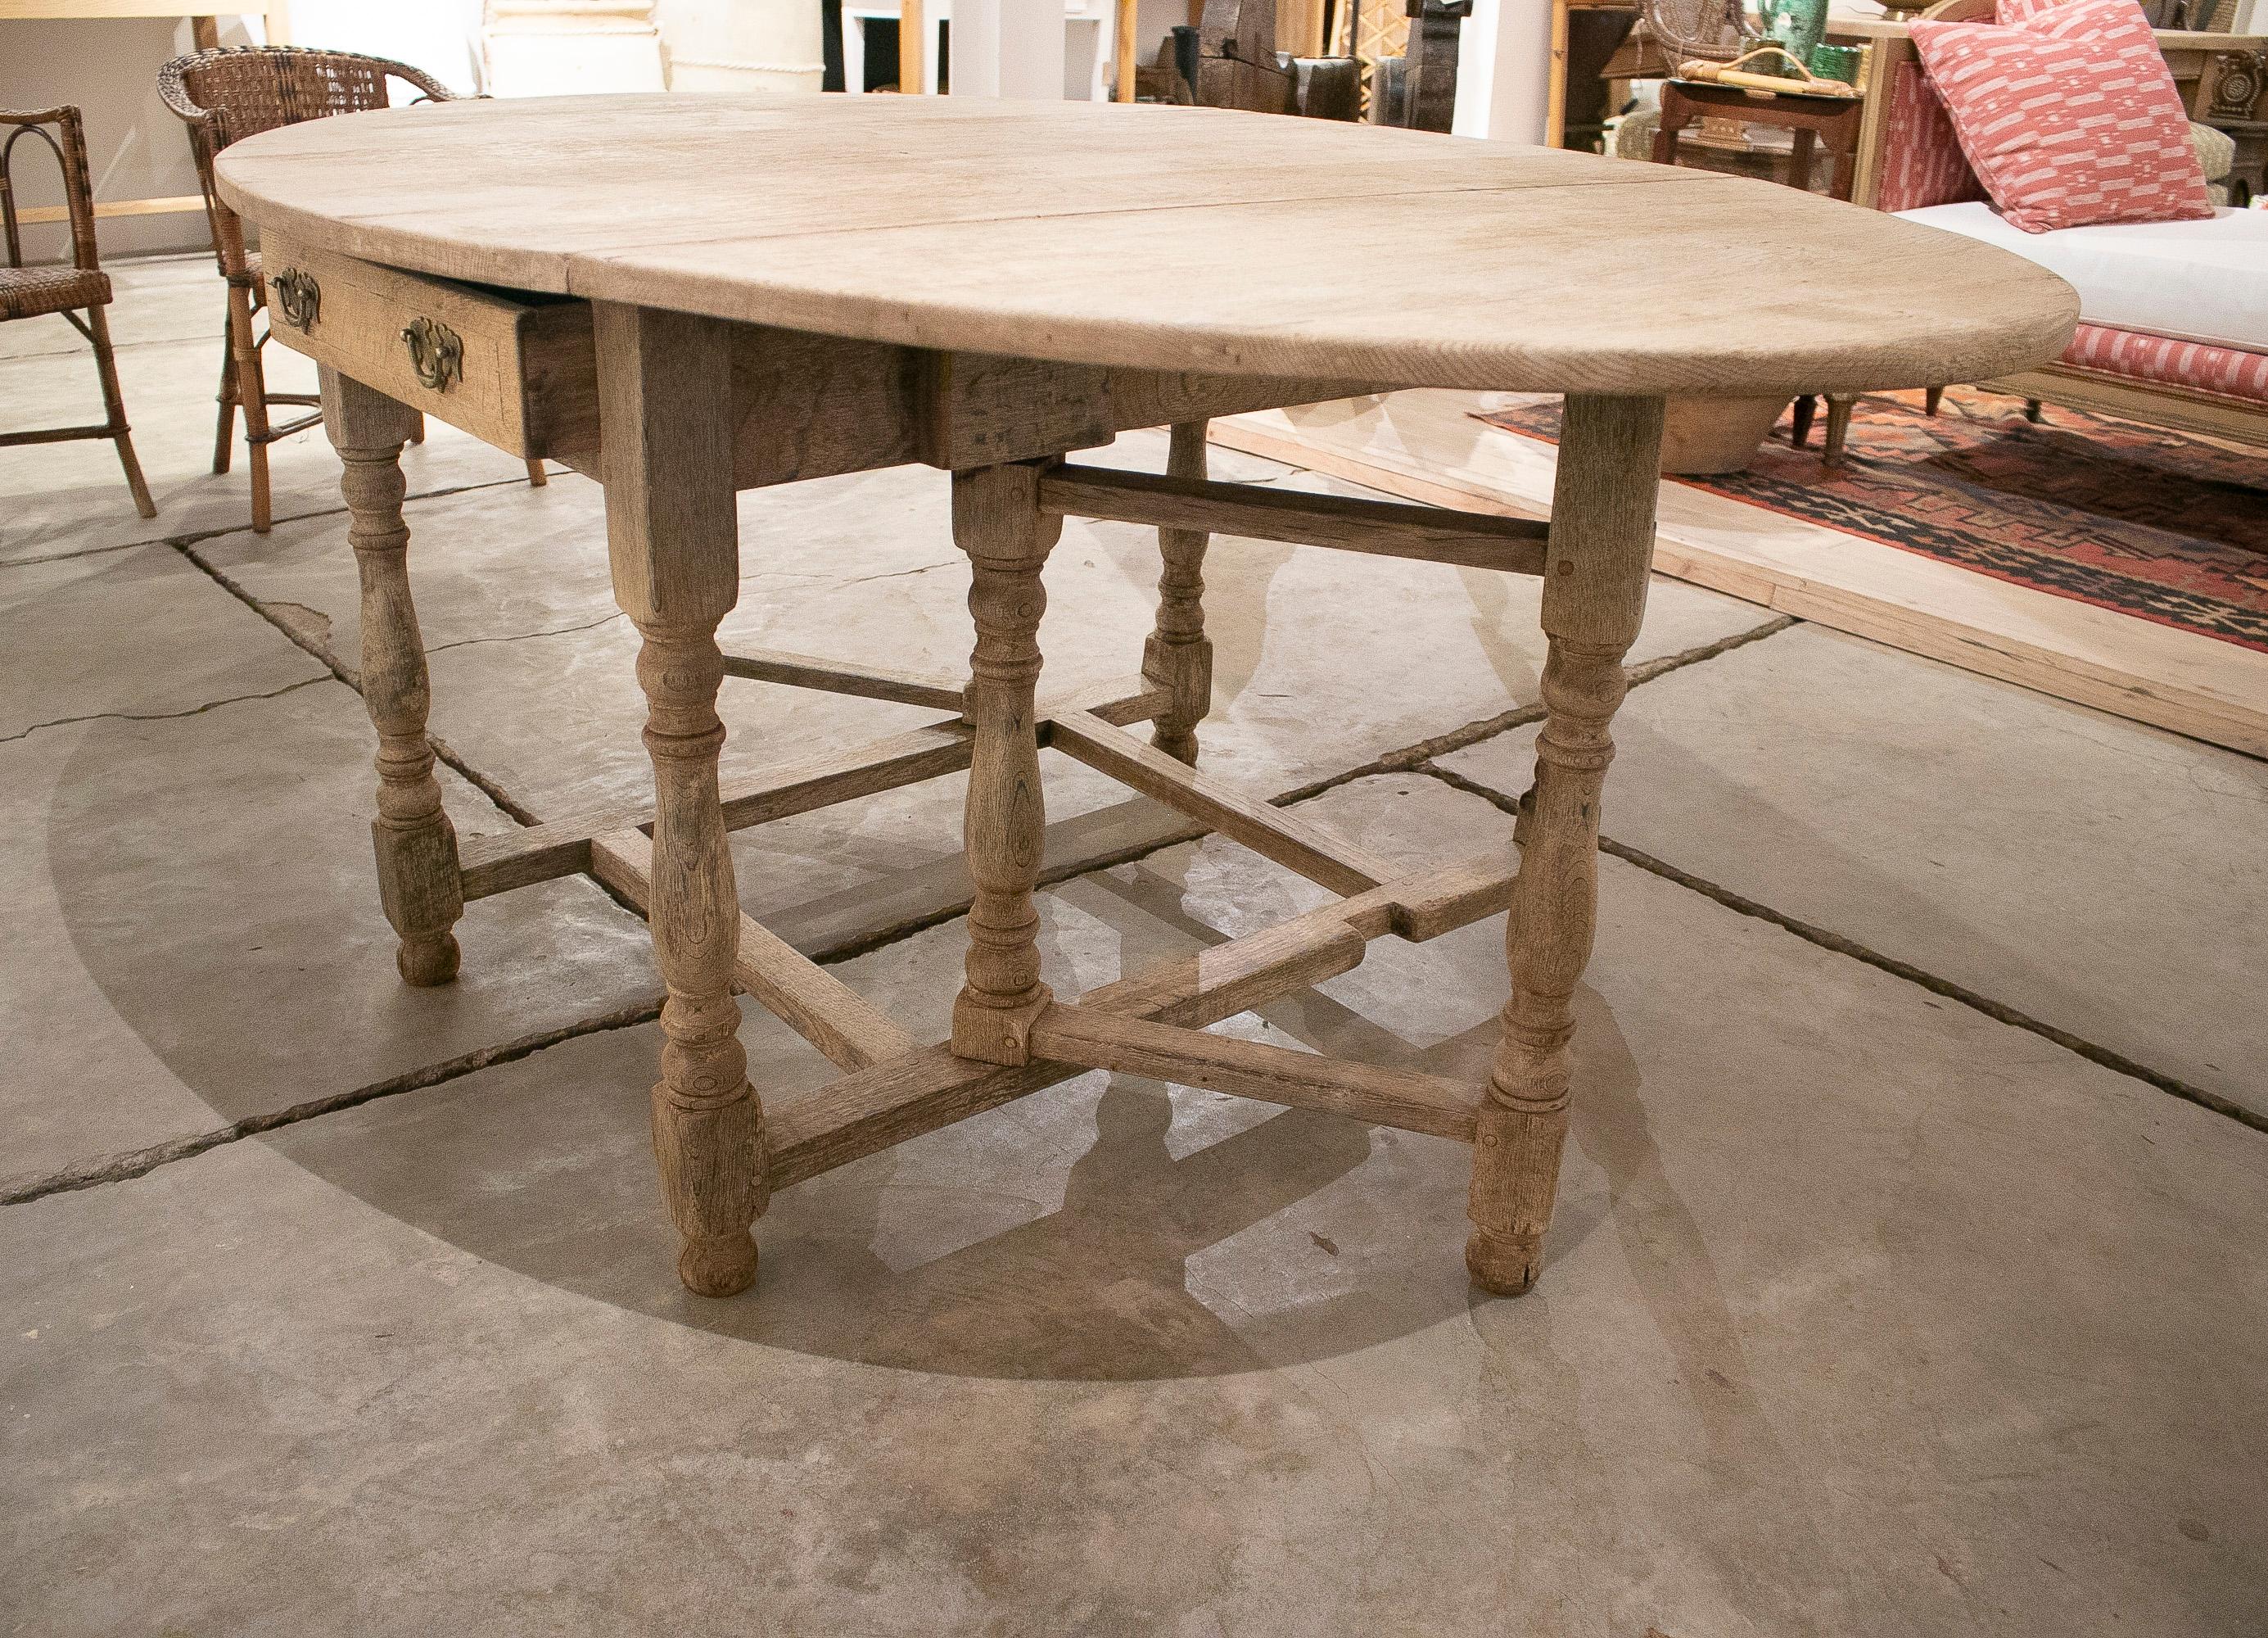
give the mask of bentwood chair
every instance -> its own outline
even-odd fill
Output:
[[[216,258],[227,288],[227,321],[213,470],[222,474],[230,467],[235,412],[242,410],[252,483],[253,528],[264,534],[271,525],[268,446],[320,421],[317,397],[267,391],[261,358],[268,335],[254,325],[266,306],[266,288],[259,253],[246,247],[242,220],[221,201],[215,187],[214,161],[219,152],[235,141],[288,124],[390,106],[388,80],[400,80],[418,93],[412,100],[447,100],[453,93],[423,71],[402,63],[357,54],[291,47],[211,48],[170,61],[158,71],[158,90],[169,107],[186,122],[210,218]],[[276,405],[314,411],[279,424],[269,415]],[[531,483],[546,482],[541,461],[531,460],[526,466]]]
[[[145,519],[158,515],[132,446],[104,309],[113,298],[109,278],[99,268],[92,203],[79,109],[63,107],[34,112],[0,111],[0,127],[8,132],[0,147],[0,223],[4,223],[8,264],[0,269],[0,321],[59,314],[92,345],[107,416],[102,425],[25,431],[0,434],[0,446],[105,438],[114,442],[137,511]],[[11,167],[17,144],[30,135],[51,151],[62,172],[73,255],[69,264],[24,265]]]

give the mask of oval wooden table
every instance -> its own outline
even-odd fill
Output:
[[[1646,593],[1664,396],[1867,390],[1996,377],[2056,357],[2078,316],[2067,285],[1981,243],[1764,183],[1553,151],[1204,109],[810,96],[453,102],[308,122],[246,139],[219,159],[224,200],[261,227],[280,339],[318,359],[364,586],[364,689],[378,732],[379,891],[410,983],[447,982],[465,902],[553,876],[587,871],[646,911],[667,992],[653,1135],[689,1288],[728,1295],[755,1278],[754,1221],[772,1190],[1092,1067],[1127,1071],[1462,1139],[1475,1145],[1468,1265],[1486,1289],[1521,1292],[1536,1277],[1567,1120],[1570,1003],[1593,944],[1599,796]],[[1546,712],[1517,872],[1496,857],[1403,875],[1300,817],[1223,786],[1194,769],[1211,684],[1199,571],[1211,531],[1543,575]],[[460,847],[442,809],[425,731],[427,679],[406,576],[399,453],[423,410],[526,457],[559,459],[604,482],[615,597],[638,628],[656,799],[651,810],[558,818]],[[965,680],[780,654],[725,655],[714,634],[739,594],[735,489],[914,461],[951,471],[954,538],[970,557],[976,644]],[[966,767],[970,945],[949,1042],[924,1047],[737,908],[727,830]],[[1043,744],[1101,770],[1337,893],[1324,910],[1063,1002],[1042,982],[1035,940]],[[1207,481],[1207,417],[1411,385],[1564,392],[1568,401],[1550,524]],[[1373,937],[1428,938],[1507,905],[1512,992],[1484,1088],[1215,1037],[1202,1026],[1356,965]],[[1042,566],[1067,513],[1158,526],[1161,596],[1138,682],[1101,698],[1040,700]],[[950,712],[928,728],[719,788],[718,690],[728,674],[932,705]],[[737,1039],[736,987],[781,1015],[847,1072],[828,1088],[766,1116]],[[1149,424],[1174,428],[1165,475],[1080,467],[1064,455]]]

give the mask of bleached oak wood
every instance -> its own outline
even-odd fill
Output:
[[[648,921],[666,991],[660,1077],[652,1089],[653,1135],[664,1191],[683,1243],[678,1270],[687,1288],[708,1296],[732,1295],[754,1282],[758,1255],[750,1226],[766,1203],[762,1106],[748,1080],[733,990],[740,919],[718,780],[718,758],[725,734],[714,705],[724,674],[714,631],[738,598],[737,524],[731,477],[728,358],[718,323],[687,315],[604,304],[595,309],[609,554],[615,599],[644,638],[637,670],[650,708],[644,737],[654,768],[656,802]]]
[[[320,294],[306,327],[276,321],[270,333],[287,346],[524,460],[549,457],[570,462],[595,455],[596,399],[589,304],[568,300],[518,300],[493,291],[410,275],[330,252],[280,232],[263,235],[262,267],[270,283],[291,272],[313,279]],[[437,387],[421,379],[402,332],[422,320],[445,327],[460,348],[459,372]]]
[[[733,974],[735,985],[788,1024],[839,1067],[857,1069],[917,1050],[919,1043],[843,982],[753,919],[741,912]],[[644,833],[633,830],[600,836],[592,842],[593,872],[599,881],[641,909],[649,910],[652,901],[652,849]]]
[[[2007,252],[1883,215],[1712,173],[1423,132],[1189,109],[982,100],[750,95],[459,100],[291,126],[234,143],[217,161],[224,201],[263,228],[396,268],[498,287],[644,304],[897,346],[1138,369],[1488,388],[1641,394],[1859,390],[2004,374],[2058,354],[2077,320],[2076,299],[2060,280]],[[1773,283],[1769,320],[1757,314],[1755,281],[1766,267]],[[1410,245],[1425,246],[1425,277],[1409,277]],[[404,177],[446,180],[407,190]]]
[[[1154,719],[1152,745],[1176,760],[1194,766],[1197,753],[1197,727],[1211,709],[1213,648],[1204,631],[1203,568],[1210,535],[1204,528],[1160,525],[1158,531],[1161,563],[1155,622],[1144,650],[1143,675],[1151,685],[1167,693],[1171,706]],[[1204,481],[1207,469],[1206,421],[1176,423],[1170,431],[1167,477],[1183,483]]]
[[[1288,403],[1319,402],[1365,390],[1359,381],[1259,379],[1189,372],[1102,368],[996,356],[936,351],[741,323],[731,329],[734,487],[747,489],[922,461],[949,470],[1106,443],[1121,430]],[[280,326],[274,340],[374,383],[495,444],[527,456],[534,450],[593,476],[599,473],[597,390],[588,303],[508,292],[409,272],[308,246],[284,232],[269,235],[269,268],[313,274],[325,295],[309,327]],[[462,345],[462,376],[445,387],[430,387],[417,376],[400,333],[422,317],[446,324]]]
[[[967,768],[971,736],[958,725],[945,724],[881,738],[849,749],[783,764],[739,777],[719,790],[726,830],[735,830],[810,811]],[[617,807],[548,822],[515,831],[467,839],[460,847],[465,896],[473,899],[590,869],[590,841],[600,834],[651,826],[654,814],[651,806]]]
[[[1041,482],[1042,505],[1052,513],[1156,525],[1162,530],[1200,530],[1520,573],[1543,573],[1544,526],[1531,520],[1345,497],[1071,464],[1049,469]]]
[[[1487,915],[1509,909],[1514,874],[1503,860],[1492,855],[1388,885],[1393,904],[1393,931],[1410,942],[1425,942]]]
[[[726,654],[722,657],[725,675],[835,693],[960,712],[962,708],[962,686],[957,680],[773,651],[759,651],[747,654]]]
[[[843,751],[820,754],[736,776],[719,787],[726,830],[740,830],[968,769],[973,737],[961,723],[939,723],[872,741]],[[590,840],[610,831],[651,829],[653,815],[651,805],[615,807],[542,823],[514,831],[464,839],[460,847],[463,893],[468,901],[590,869]],[[1042,720],[1051,709],[1085,709],[1115,727],[1149,719],[1166,709],[1168,700],[1160,690],[1131,690],[1123,682],[1070,693],[1057,706],[1042,706]]]
[[[1878,642],[2092,707],[2259,756],[2268,756],[2268,654],[2003,580],[1688,485],[1663,487],[1654,562],[1658,572]],[[1539,516],[1548,509],[1556,455],[1551,446],[1478,424],[1472,417],[1500,402],[1489,395],[1418,391],[1290,412],[1266,412],[1214,423],[1211,437],[1225,446],[1303,465],[1414,500]]]
[[[1469,1271],[1482,1288],[1509,1295],[1528,1290],[1540,1272],[1542,1238],[1550,1221],[1568,1116],[1572,996],[1590,956],[1596,915],[1596,850],[1602,786],[1614,749],[1608,727],[1627,686],[1621,659],[1638,633],[1647,591],[1664,404],[1659,399],[1570,397],[1566,402],[1541,618],[1550,641],[1541,690],[1548,713],[1537,737],[1535,797],[1506,929],[1512,992],[1502,1015],[1504,1032],[1478,1122],[1469,1214],[1475,1226],[1466,1251]]]
[[[382,907],[398,937],[397,966],[404,980],[420,987],[446,984],[459,972],[460,949],[452,930],[463,909],[455,833],[443,806],[426,725],[431,699],[428,670],[407,572],[408,529],[401,512],[407,487],[400,465],[401,449],[416,431],[415,410],[329,367],[320,373],[325,428],[342,461],[341,483],[360,585],[360,690],[379,737],[377,813],[372,826]]]
[[[1226,788],[1158,749],[1086,712],[1065,711],[1050,717],[1049,746],[1207,825],[1277,863],[1340,894],[1363,893],[1397,874],[1362,849],[1293,813]]]
[[[1034,694],[1042,662],[1035,635],[1047,601],[1040,572],[1062,528],[1060,520],[1042,513],[1037,503],[1038,468],[1007,464],[954,474],[952,497],[954,536],[972,564],[968,606],[976,631],[964,710],[975,734],[964,818],[964,849],[976,891],[968,919],[967,980],[954,1007],[952,1048],[960,1056],[1011,1066],[1027,1060],[1026,1031],[1049,996],[1041,978],[1035,889],[1044,822]]]
[[[1152,663],[1137,699],[1037,706],[1042,564],[1061,527],[1040,498],[1049,464],[1127,425],[1177,424],[1171,471],[1159,481],[1060,476],[1182,510],[1144,517],[1182,535],[1292,517],[1306,538],[1442,551],[1476,534],[1488,567],[1535,567],[1532,529],[1273,498],[1203,481],[1197,421],[1326,396],[1322,383],[1480,385],[1572,393],[1562,501],[1545,552],[1546,705],[1537,814],[1516,884],[1506,1040],[1478,1113],[1469,1263],[1484,1286],[1518,1290],[1532,1279],[1565,1128],[1566,1007],[1592,937],[1597,800],[1620,664],[1642,606],[1661,395],[1847,390],[2002,373],[2053,356],[2071,331],[2076,304],[2060,282],[1988,246],[1719,177],[1412,133],[1217,114],[946,100],[725,97],[446,104],[292,126],[234,144],[221,161],[222,196],[281,243],[378,268],[401,299],[440,301],[468,284],[509,306],[591,305],[598,439],[562,439],[605,483],[616,599],[638,626],[657,795],[648,844],[635,818],[509,841],[475,860],[475,874],[501,883],[576,860],[645,901],[666,986],[655,1145],[689,1288],[726,1294],[755,1278],[754,1222],[769,1189],[1073,1073],[1032,1059],[1031,1029],[1053,1004],[1040,975],[1034,893],[1044,835],[1037,751],[1056,743],[1350,894],[1280,928],[1082,997],[1080,1014],[1145,1015],[1191,1028],[1359,962],[1367,938],[1431,936],[1507,901],[1495,864],[1404,878],[1292,816],[1226,792],[1115,725],[1166,716],[1179,751],[1201,710],[1191,663]],[[828,800],[966,758],[970,946],[949,1044],[910,1051],[887,1022],[738,911],[718,770],[718,624],[738,593],[733,490],[910,461],[954,469],[954,537],[970,556],[976,646],[957,722],[900,756],[855,756],[785,792],[774,777],[739,812]],[[1459,1122],[1440,1086],[1187,1037],[1100,1029],[1093,1052],[1443,1127]],[[736,1034],[739,982],[844,1060],[873,1059],[786,1115],[773,1155]],[[758,655],[747,673],[951,705],[951,682]],[[574,401],[578,388],[504,346],[478,348],[481,402]],[[1195,554],[1167,565],[1160,631],[1201,641]],[[398,524],[398,482],[359,510]],[[1768,324],[1754,306],[1758,267],[1773,269]],[[1427,246],[1425,277],[1405,277],[1408,243]]]
[[[1030,1030],[1031,1050],[1039,1057],[1292,1106],[1345,1115],[1364,1122],[1472,1142],[1477,1100],[1474,1090],[1447,1079],[1416,1071],[1354,1063],[1272,1044],[1059,1004],[1048,1007]]]
[[[1148,1018],[1195,1029],[1222,1021],[1278,996],[1351,971],[1361,963],[1368,940],[1392,932],[1405,905],[1435,905],[1444,916],[1462,915],[1432,928],[1442,933],[1503,908],[1512,876],[1500,861],[1486,859],[1415,875],[1182,958],[1162,962],[1079,997],[1080,1011]],[[1014,1067],[996,1067],[960,1059],[940,1045],[846,1076],[770,1116],[771,1187],[781,1188],[1081,1074],[1077,1066],[1039,1059]]]

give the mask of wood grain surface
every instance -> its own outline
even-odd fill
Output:
[[[2032,366],[2058,354],[2078,314],[2069,286],[2020,258],[1963,238],[1758,181],[1539,148],[1214,109],[933,98],[675,95],[430,104],[303,123],[238,142],[219,160],[221,195],[245,217],[313,246],[455,280],[644,305],[887,343],[1133,368],[1359,379],[1372,383],[1629,394],[1851,390],[1972,380]]]

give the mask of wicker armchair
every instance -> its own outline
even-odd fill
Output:
[[[213,470],[222,474],[229,469],[235,412],[243,410],[252,483],[253,528],[262,534],[271,526],[268,445],[319,422],[320,411],[277,425],[270,419],[270,407],[313,408],[320,401],[308,395],[269,393],[261,357],[268,335],[255,329],[254,317],[265,306],[265,284],[258,252],[247,249],[242,220],[220,200],[215,186],[214,158],[231,144],[269,129],[318,118],[389,107],[388,80],[400,80],[419,93],[414,100],[447,100],[453,94],[427,74],[406,63],[356,54],[288,47],[211,48],[166,63],[158,76],[159,95],[187,126],[210,218],[215,254],[227,288],[227,323]],[[530,482],[544,483],[541,462],[530,461]]]
[[[104,309],[113,298],[109,279],[99,267],[92,196],[80,112],[74,107],[30,112],[0,111],[0,127],[8,133],[0,145],[0,225],[4,225],[8,264],[0,269],[0,321],[59,314],[85,336],[93,348],[107,412],[104,424],[40,430],[0,434],[0,446],[89,439],[112,439],[140,516],[152,518],[158,515],[132,446]],[[11,169],[17,144],[29,135],[50,150],[62,172],[72,242],[72,260],[67,264],[25,266]]]

